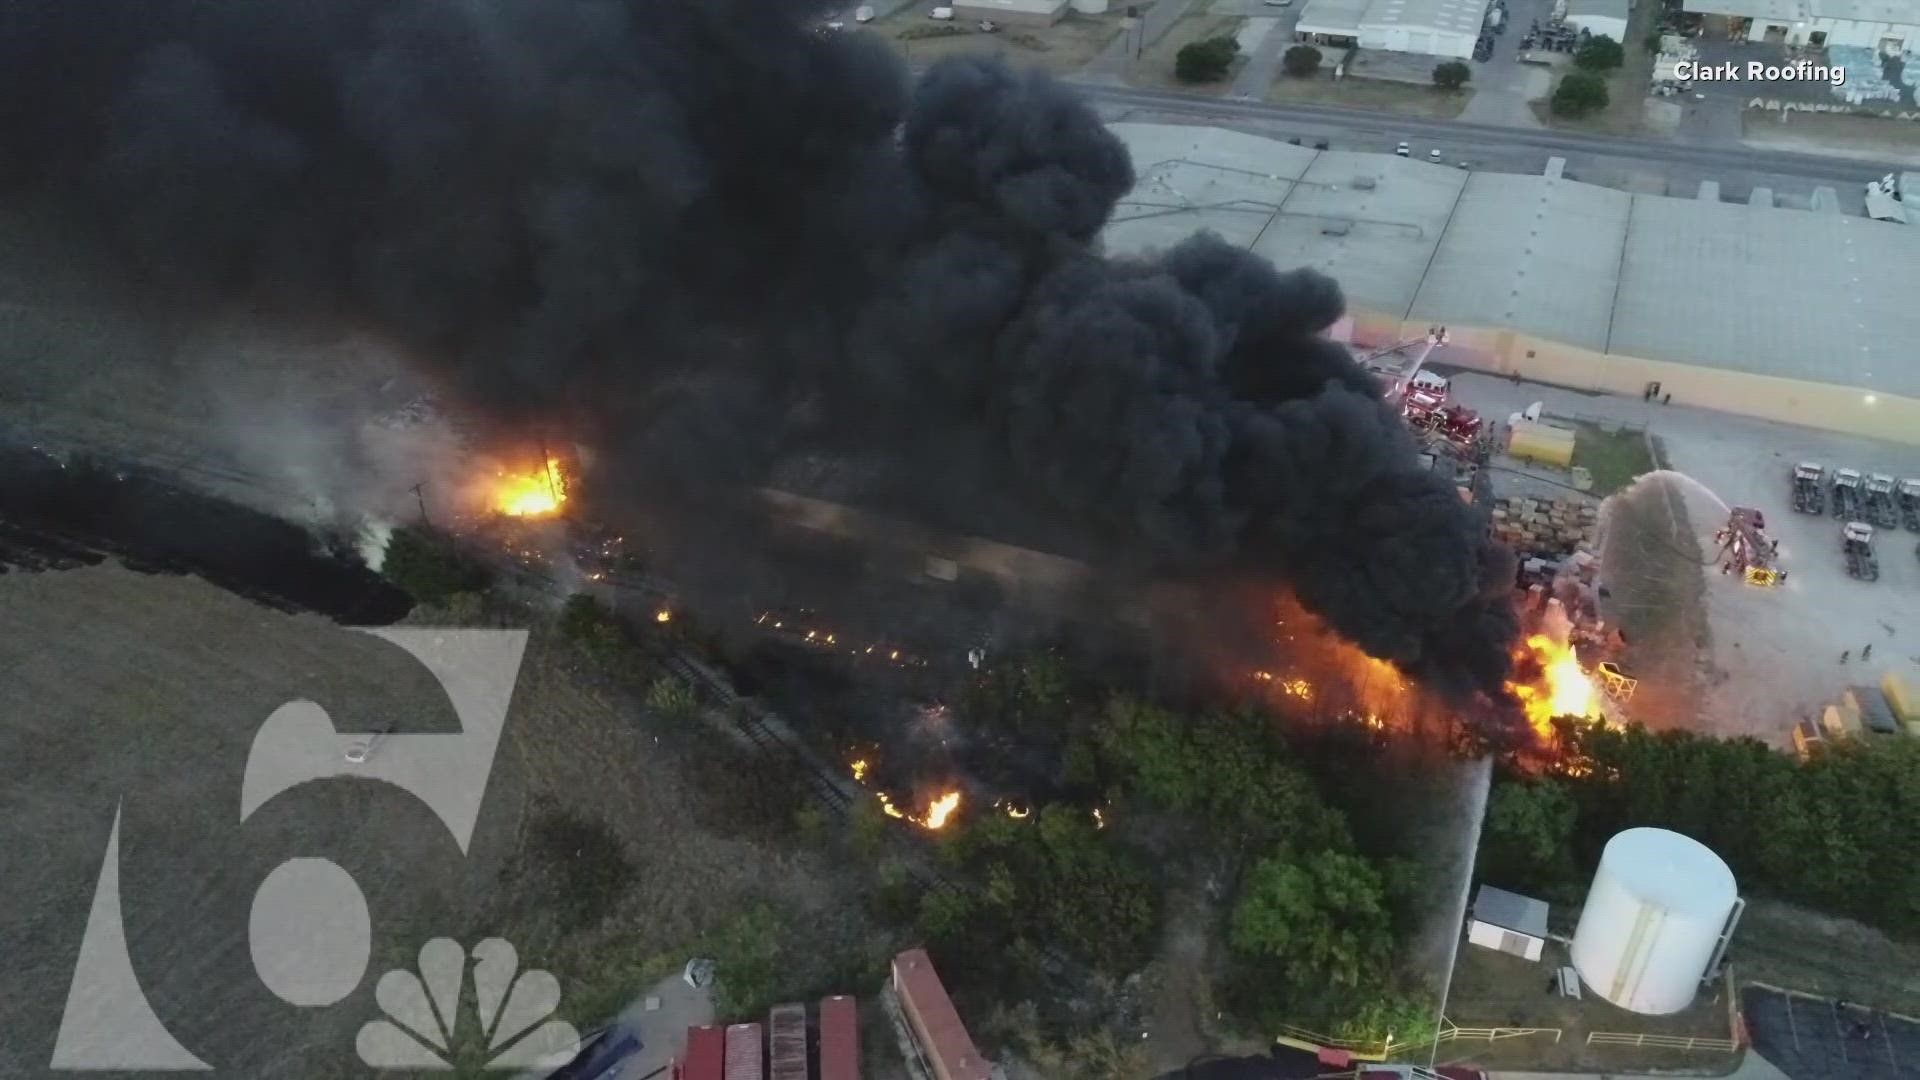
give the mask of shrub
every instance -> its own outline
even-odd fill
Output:
[[[619,839],[604,823],[560,811],[541,814],[531,825],[528,850],[538,865],[541,879],[548,884],[548,902],[569,929],[592,927],[607,916],[638,874],[623,854]]]
[[[693,719],[698,712],[699,702],[696,691],[683,680],[670,675],[663,675],[653,681],[648,687],[643,698],[643,703],[647,710],[655,716],[670,723],[679,724]]]
[[[1583,71],[1576,71],[1564,76],[1551,98],[1551,110],[1556,116],[1579,117],[1607,107],[1609,99],[1604,81],[1597,75]]]
[[[1176,55],[1175,75],[1180,81],[1194,83],[1216,81],[1224,76],[1238,53],[1238,43],[1232,36],[1221,36],[1191,43],[1181,48]]]
[[[1590,38],[1578,48],[1574,58],[1575,65],[1586,71],[1599,72],[1609,71],[1621,67],[1624,61],[1624,50],[1620,43],[1605,35],[1598,35]]]
[[[1303,77],[1311,75],[1319,69],[1323,58],[1321,51],[1311,45],[1301,44],[1289,48],[1283,56],[1282,65],[1285,74],[1296,77]]]
[[[1470,80],[1471,70],[1466,63],[1455,60],[1441,63],[1433,69],[1432,80],[1437,87],[1447,90],[1458,90]]]

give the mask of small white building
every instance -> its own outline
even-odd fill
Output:
[[[1483,884],[1476,895],[1468,926],[1468,939],[1470,943],[1536,962],[1541,958],[1547,933],[1548,904],[1541,900],[1527,897]]]
[[[1845,46],[1869,49],[1888,56],[1920,51],[1920,0],[1685,0],[1684,9],[1691,13],[1728,16],[1732,20],[1731,33],[1738,39],[1791,46]]]
[[[1567,0],[1566,23],[1596,36],[1604,36],[1625,45],[1631,0]]]

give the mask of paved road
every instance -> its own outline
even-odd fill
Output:
[[[1489,1073],[1490,1080],[1673,1080],[1674,1074],[1606,1073],[1551,1073],[1496,1070]],[[1788,1075],[1761,1058],[1756,1052],[1748,1051],[1735,1071],[1719,1078],[1719,1080],[1790,1080]]]
[[[1726,146],[1704,146],[1655,139],[1541,130],[1524,130],[1465,121],[1423,118],[1326,105],[1289,105],[1196,96],[1173,91],[1108,85],[1072,79],[1082,94],[1095,104],[1232,121],[1255,121],[1298,125],[1384,139],[1442,140],[1451,144],[1500,149],[1529,149],[1559,155],[1601,156],[1644,163],[1662,171],[1677,165],[1729,172],[1750,171],[1856,188],[1866,177],[1899,170],[1887,163]]]

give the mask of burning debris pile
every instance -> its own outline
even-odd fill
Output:
[[[781,455],[818,444],[876,453],[952,507],[1018,488],[1026,508],[1076,531],[1112,565],[1283,580],[1330,629],[1413,678],[1461,697],[1501,694],[1518,630],[1507,596],[1510,561],[1447,482],[1417,469],[1412,435],[1345,349],[1319,336],[1344,310],[1338,286],[1311,271],[1285,272],[1205,234],[1150,260],[1103,259],[1094,240],[1134,178],[1124,146],[1061,84],[977,58],[942,61],[910,88],[902,65],[872,36],[815,34],[811,8],[775,0],[576,2],[525,0],[416,5],[354,0],[290,9],[159,0],[115,15],[65,4],[8,4],[0,19],[0,153],[6,178],[100,226],[152,290],[165,281],[206,310],[237,301],[302,319],[370,326],[403,343],[469,408],[506,426],[556,422],[601,454],[594,498],[660,517],[758,482]],[[569,496],[548,464],[501,506],[524,517],[551,513]]]

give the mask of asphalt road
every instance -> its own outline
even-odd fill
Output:
[[[1171,91],[1070,80],[1081,94],[1097,105],[1194,116],[1229,122],[1256,122],[1298,126],[1304,134],[1331,133],[1349,138],[1443,142],[1454,146],[1501,151],[1531,151],[1553,156],[1597,157],[1634,163],[1665,174],[1677,167],[1734,175],[1756,173],[1832,185],[1844,191],[1857,188],[1868,178],[1901,169],[1890,163],[1734,147],[1704,146],[1665,140],[1546,130],[1529,130],[1454,120],[1433,119],[1323,105],[1288,105],[1192,95]]]

